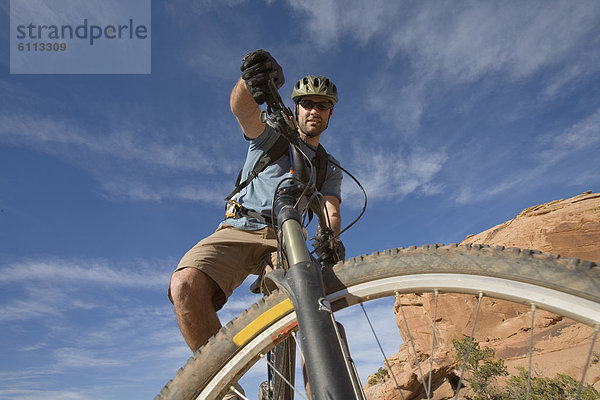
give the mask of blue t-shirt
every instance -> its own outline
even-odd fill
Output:
[[[289,157],[284,155],[268,166],[253,179],[233,199],[248,209],[270,218],[274,193],[278,184],[284,179],[291,177],[290,171],[291,167]],[[277,140],[279,135],[274,129],[267,125],[265,130],[258,138],[250,140],[247,157],[242,172],[241,179],[242,183],[259,159]],[[325,196],[334,196],[341,200],[342,171],[333,163],[340,163],[328,153],[328,158],[333,161],[327,163],[327,174],[320,192]],[[251,230],[262,229],[268,225],[250,217],[235,218],[228,218],[224,222],[238,229]],[[305,154],[312,159],[315,157],[315,148],[300,140],[300,147]]]

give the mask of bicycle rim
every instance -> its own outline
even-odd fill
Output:
[[[594,326],[600,324],[600,281],[597,264],[533,251],[482,246],[431,245],[414,248],[388,250],[350,259],[325,272],[324,277],[329,300],[334,308],[338,310],[373,299],[401,294],[429,292],[474,294],[530,305]],[[289,301],[281,292],[276,292],[259,301],[226,326],[189,360],[173,380],[166,385],[156,399],[220,399],[239,378],[264,354],[296,329],[295,315]]]

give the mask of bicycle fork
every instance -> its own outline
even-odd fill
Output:
[[[325,296],[320,266],[308,252],[300,220],[300,214],[294,207],[294,197],[287,195],[282,195],[277,198],[276,207],[278,222],[284,237],[285,250],[290,267],[288,270],[276,270],[266,276],[286,292],[293,304],[297,316],[300,341],[313,400],[333,400],[364,399],[364,395],[353,364],[350,359],[345,343],[335,322],[330,305]]]

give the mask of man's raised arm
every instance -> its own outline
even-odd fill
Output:
[[[265,123],[260,121],[260,110],[258,106],[264,103],[270,95],[269,83],[270,79],[278,89],[284,84],[284,77],[282,69],[274,58],[266,50],[257,50],[244,56],[241,68],[242,76],[235,86],[231,93],[230,102],[231,109],[239,123],[245,136],[249,138],[255,138],[261,135],[265,128]]]
[[[251,95],[245,84],[244,80],[240,78],[231,92],[230,101],[231,110],[238,122],[245,136],[249,138],[256,138],[265,130],[265,123],[260,121],[260,116],[261,110]]]

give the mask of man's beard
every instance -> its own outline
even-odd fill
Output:
[[[307,119],[306,123],[300,125],[300,129],[306,136],[311,137],[316,137],[321,135],[323,131],[327,128],[328,122],[326,124],[324,128],[316,130],[310,129],[308,129],[308,121]]]

